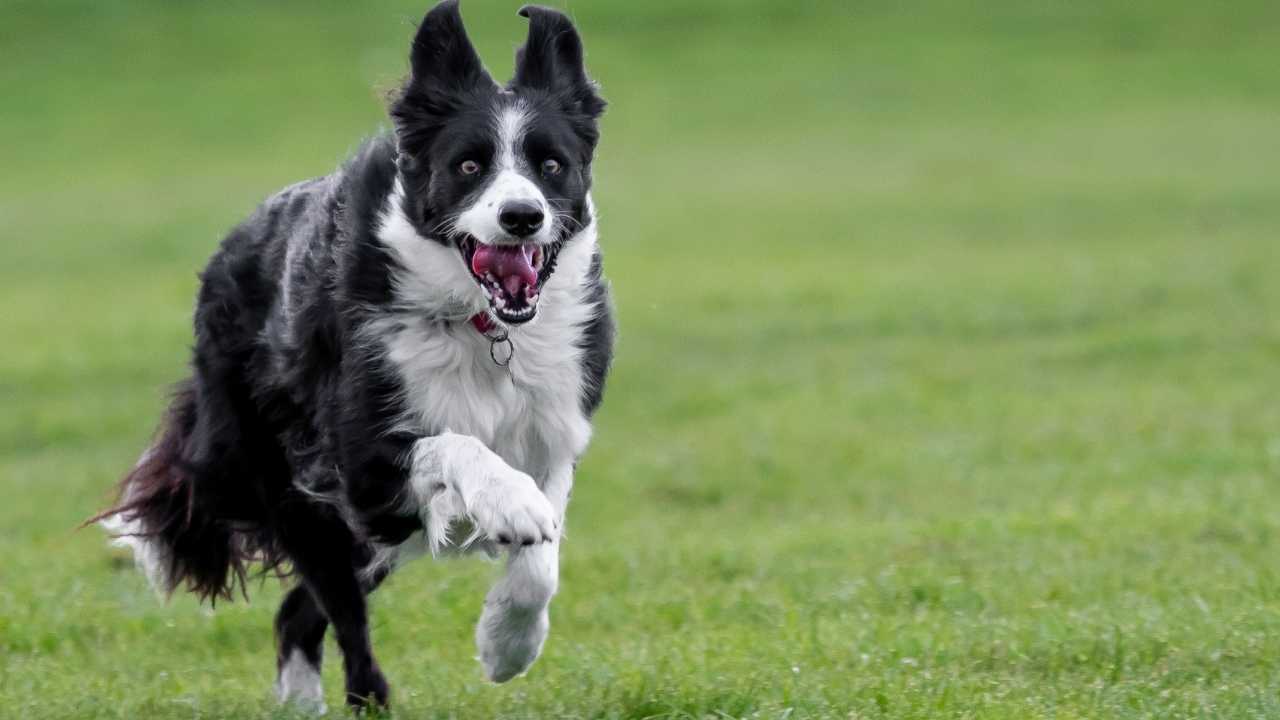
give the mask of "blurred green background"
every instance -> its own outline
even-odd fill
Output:
[[[547,652],[526,678],[491,688],[473,660],[472,626],[494,566],[476,560],[414,564],[374,596],[374,641],[392,684],[398,717],[747,718],[1280,717],[1280,505],[1280,63],[1280,2],[997,2],[571,1],[592,70],[611,102],[595,173],[603,242],[622,322],[618,359],[590,453],[581,465]],[[385,125],[384,97],[406,70],[406,47],[425,2],[0,2],[0,718],[272,718],[274,581],[211,614],[182,597],[163,607],[97,530],[75,531],[145,444],[170,384],[184,375],[195,274],[225,231],[279,186],[331,171],[362,139]],[[467,1],[469,32],[497,77],[507,77],[524,30],[515,2]],[[325,673],[331,706],[340,706],[340,668],[331,646]]]

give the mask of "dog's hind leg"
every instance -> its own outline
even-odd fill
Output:
[[[328,620],[305,585],[298,585],[288,593],[282,603],[275,620],[275,629],[277,645],[277,679],[275,689],[280,702],[294,705],[302,710],[322,714],[326,711],[321,676],[321,669],[324,635],[328,625]]]
[[[366,598],[370,586],[361,582],[359,572],[372,558],[368,548],[360,543],[335,508],[294,496],[284,502],[277,521],[278,537],[318,609],[333,627],[336,639],[343,656],[347,703],[353,707],[386,706],[390,689],[373,655],[369,634]]]

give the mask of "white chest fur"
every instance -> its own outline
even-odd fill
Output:
[[[385,340],[388,357],[400,375],[406,410],[404,421],[417,434],[432,436],[446,431],[474,436],[514,467],[524,471],[541,481],[555,464],[571,462],[585,450],[591,429],[580,407],[582,383],[576,332],[562,335],[553,328],[534,327],[511,333],[514,353],[507,367],[496,365],[490,354],[490,342],[465,321],[448,326],[422,321],[399,328]]]

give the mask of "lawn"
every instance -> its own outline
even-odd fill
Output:
[[[572,1],[593,71],[611,103],[595,175],[603,241],[621,322],[619,353],[591,449],[579,469],[550,641],[529,675],[500,687],[482,682],[471,631],[495,565],[477,560],[417,563],[374,596],[374,638],[399,718],[1280,718],[1280,4],[1271,1],[1193,2],[691,0],[687,2]],[[97,530],[76,530],[146,443],[170,384],[184,375],[196,271],[226,229],[277,187],[331,170],[361,139],[385,125],[384,96],[405,70],[406,45],[425,2],[0,2],[0,561],[0,718],[285,718],[269,697],[275,666],[269,627],[282,587],[268,580],[245,602],[201,608],[185,596],[163,606]],[[463,2],[471,33],[495,74],[506,78],[524,28],[513,2]],[[340,714],[341,667],[331,644],[325,674],[332,713]]]

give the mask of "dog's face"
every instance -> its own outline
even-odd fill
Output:
[[[427,14],[415,38],[411,54],[412,74],[392,107],[399,146],[399,170],[404,187],[406,214],[422,235],[456,249],[499,320],[515,325],[534,318],[541,288],[554,271],[557,253],[590,219],[591,162],[598,137],[597,121],[605,106],[585,72],[581,40],[569,19],[558,11],[529,6],[519,12],[530,20],[528,40],[517,54],[515,77],[504,87],[498,86],[484,69],[463,27],[456,0],[445,0]]]

